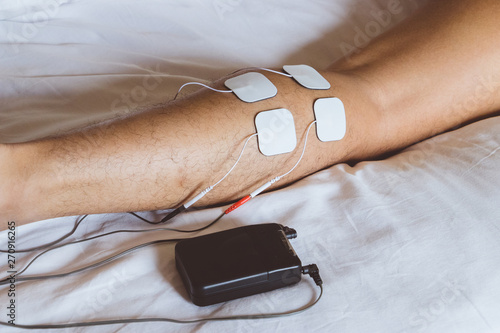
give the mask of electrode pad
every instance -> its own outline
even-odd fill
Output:
[[[277,93],[277,89],[271,81],[267,77],[260,73],[254,72],[250,72],[229,79],[225,81],[225,86],[233,91],[242,101],[250,103],[274,97]]]
[[[336,98],[322,98],[315,101],[314,106],[314,112],[316,120],[317,135],[319,139],[324,142],[341,140],[345,136],[346,130],[346,121],[344,105],[340,99]]]
[[[289,110],[281,108],[282,109],[277,109],[258,113],[255,119],[255,123],[258,135],[258,142],[261,153],[267,156],[271,156],[290,152],[294,150],[297,144],[295,126],[293,116]]]
[[[289,74],[301,85],[309,89],[318,90],[326,90],[330,88],[330,83],[320,74],[313,68],[307,65],[286,65],[282,68]]]

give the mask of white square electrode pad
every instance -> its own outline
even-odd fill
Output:
[[[293,116],[289,110],[281,108],[282,109],[277,109],[258,113],[255,119],[255,123],[258,135],[258,143],[260,152],[267,156],[271,156],[290,152],[294,150],[297,144],[295,126]]]
[[[307,65],[286,65],[282,68],[289,74],[301,85],[309,89],[318,90],[326,90],[331,88],[330,83],[320,74],[313,68]]]
[[[243,101],[250,103],[274,97],[277,93],[277,89],[271,81],[267,77],[260,73],[254,72],[250,72],[229,79],[225,81],[225,86],[233,91],[236,95],[239,98]]]
[[[346,130],[346,119],[344,106],[341,100],[337,98],[322,98],[315,101],[314,106],[314,111],[316,122],[317,135],[319,139],[324,142],[341,140],[345,136]]]

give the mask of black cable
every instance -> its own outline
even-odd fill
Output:
[[[159,223],[163,223],[166,222],[179,214],[186,210],[186,207],[183,205],[182,205],[175,209],[163,218]]]
[[[133,212],[128,213],[143,221],[149,224],[157,225],[158,224],[164,223],[176,216],[185,210],[186,210],[185,206],[182,205],[169,213],[159,221],[151,221]]]
[[[137,218],[147,223],[155,225],[160,223],[160,221],[156,222],[157,221],[151,221],[145,218],[144,218],[137,214],[133,212],[128,212],[128,214],[132,215]]]
[[[84,215],[83,217],[76,222],[73,228],[70,232],[55,240],[49,243],[39,246],[20,250],[16,249],[16,253],[33,252],[31,251],[41,250],[46,248],[52,245],[58,244],[60,242],[66,239],[75,233],[77,229],[81,223],[88,215]],[[0,253],[8,253],[8,250],[4,250],[0,249]]]
[[[45,275],[22,277],[18,277],[15,275],[16,282],[20,282],[32,280],[41,280],[54,278],[63,277],[78,273],[87,270],[95,268],[113,261],[119,258],[137,250],[144,247],[157,244],[173,242],[177,242],[183,240],[182,238],[178,239],[169,239],[152,241],[150,242],[141,244],[123,251],[115,255],[113,255],[96,263],[68,272],[64,273],[49,275]],[[9,283],[9,278],[0,281],[0,285],[4,285]]]
[[[266,319],[287,316],[300,313],[312,307],[319,302],[323,294],[322,280],[320,276],[318,267],[314,264],[306,266],[303,266],[301,270],[302,274],[309,274],[320,288],[320,293],[314,302],[294,310],[267,314],[241,315],[222,317],[213,317],[188,320],[183,320],[168,318],[132,318],[70,323],[64,324],[51,324],[29,325],[16,324],[14,325],[0,321],[0,325],[5,326],[13,326],[23,329],[57,329],[83,327],[138,323],[155,322],[167,322],[183,324],[189,324],[203,322],[218,321],[241,320]],[[93,264],[69,272],[50,275],[40,276],[16,277],[23,272],[38,258],[49,251],[69,245],[83,242],[121,232],[144,232],[153,230],[118,230],[86,239],[79,240],[49,249],[41,253],[32,260],[22,271],[15,275],[16,281],[42,280],[67,276],[104,265],[137,250],[148,246],[165,243],[182,241],[184,239],[169,239],[153,241],[141,244],[126,250]],[[213,225],[221,219],[226,213],[223,213],[212,222],[204,227],[192,230],[180,230],[168,228],[158,228],[161,229],[174,230],[182,232],[191,232],[203,230]],[[10,277],[1,281],[0,285],[9,284]],[[79,221],[80,223],[86,216]]]
[[[301,272],[304,274],[308,274],[314,281],[318,286],[322,285],[323,282],[321,278],[319,273],[319,269],[316,264],[310,264],[312,265],[304,266],[301,268]]]
[[[203,227],[191,230],[186,230],[170,228],[160,228],[141,230],[117,230],[87,238],[78,240],[71,242],[59,245],[52,248],[46,250],[40,253],[36,256],[20,271],[14,275],[17,281],[32,280],[32,277],[24,278],[18,276],[25,272],[38,258],[47,253],[56,249],[61,248],[66,246],[89,241],[114,234],[119,233],[139,233],[155,231],[171,231],[187,233],[196,232],[204,230],[212,226],[218,222],[225,214],[223,213],[213,221]],[[0,285],[4,285],[9,283],[11,276],[10,276],[0,280]],[[131,250],[130,252],[136,249],[140,248],[140,245],[136,247],[125,251],[124,252]],[[145,246],[152,245],[145,242]],[[98,263],[104,263],[101,262],[94,264],[96,268]],[[127,254],[122,252],[121,255]],[[51,277],[58,277],[56,276],[48,276]],[[69,273],[73,275],[73,272]],[[176,239],[177,241],[181,239]]]
[[[200,231],[204,230],[208,228],[220,220],[225,214],[226,213],[223,213],[215,220],[209,224],[203,227],[196,229],[190,230],[186,230],[171,228],[166,228],[150,229],[153,230],[164,230],[171,231],[188,233]],[[161,223],[166,222],[165,218],[160,221],[156,222],[148,220],[132,212],[128,213],[147,223],[155,225]]]
[[[122,324],[142,323],[151,322],[168,322],[182,324],[190,324],[204,322],[219,321],[242,320],[266,319],[294,315],[305,311],[311,308],[319,302],[323,294],[323,285],[319,283],[320,293],[314,302],[311,303],[294,310],[267,314],[240,315],[221,317],[212,317],[189,320],[184,320],[169,318],[132,318],[96,321],[84,322],[78,322],[63,324],[50,324],[28,325],[17,324],[13,325],[0,321],[0,325],[8,326],[12,326],[23,329],[57,329],[83,327]]]
[[[323,287],[318,268],[315,264],[303,266],[301,270],[303,274],[309,274],[320,288],[320,293],[315,301],[300,308],[294,310],[267,314],[241,315],[222,317],[213,317],[188,320],[183,320],[168,318],[132,318],[70,323],[64,324],[50,324],[28,325],[16,324],[14,325],[0,321],[0,325],[5,326],[12,326],[23,329],[57,329],[124,324],[155,322],[167,322],[183,324],[217,321],[243,320],[266,319],[287,316],[297,314],[309,309],[319,302],[323,294]],[[122,232],[144,232],[161,230],[165,230],[181,232],[193,232],[205,230],[219,221],[226,213],[222,214],[206,226],[197,229],[189,230],[184,230],[169,228],[159,228],[147,230],[118,230],[88,238],[60,245],[49,249],[37,255],[25,268],[15,275],[16,282],[42,280],[67,276],[104,265],[137,250],[148,246],[165,243],[182,241],[184,238],[158,240],[141,244],[126,250],[95,263],[69,272],[51,275],[39,276],[17,277],[27,270],[34,261],[47,252],[69,245],[80,243]],[[87,216],[86,214],[76,223],[74,228],[71,232],[59,239],[49,244],[31,249],[23,250],[26,252],[50,246],[59,242],[73,234],[79,225]],[[11,276],[0,281],[0,285],[4,285],[10,283]],[[141,218],[135,214],[131,214]]]

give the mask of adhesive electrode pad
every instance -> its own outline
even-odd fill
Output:
[[[346,121],[344,105],[340,99],[336,98],[322,98],[315,101],[314,106],[314,112],[316,121],[317,135],[320,141],[324,142],[341,140],[345,136],[346,130]]]
[[[254,72],[250,72],[229,79],[225,81],[225,86],[233,91],[242,101],[250,103],[274,97],[277,93],[277,89],[271,81],[267,77],[260,73]]]
[[[330,89],[330,83],[320,74],[313,68],[307,65],[286,65],[282,68],[289,74],[301,85],[309,89],[318,90],[325,90]]]
[[[267,156],[271,156],[290,152],[294,150],[297,144],[295,126],[293,116],[289,110],[281,108],[282,109],[277,109],[258,113],[255,119],[255,123],[258,135],[258,142],[261,153]]]

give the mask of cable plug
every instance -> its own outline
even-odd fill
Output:
[[[207,188],[200,193],[195,197],[170,213],[161,220],[160,223],[163,223],[171,219],[184,211],[203,197],[208,193],[215,187],[212,185]]]
[[[253,198],[249,195],[248,195],[244,197],[227,209],[225,210],[225,214],[228,214],[241,206],[251,199]]]
[[[303,266],[301,270],[302,274],[307,274],[313,278],[313,279],[316,284],[316,285],[321,286],[323,282],[321,278],[319,273],[319,269],[316,264],[310,264],[312,265]]]
[[[183,205],[182,205],[171,212],[160,221],[159,223],[164,223],[181,213],[185,210],[186,210],[186,207]]]
[[[289,239],[293,239],[297,237],[297,231],[294,229],[286,226],[282,226],[284,232],[288,240]]]

